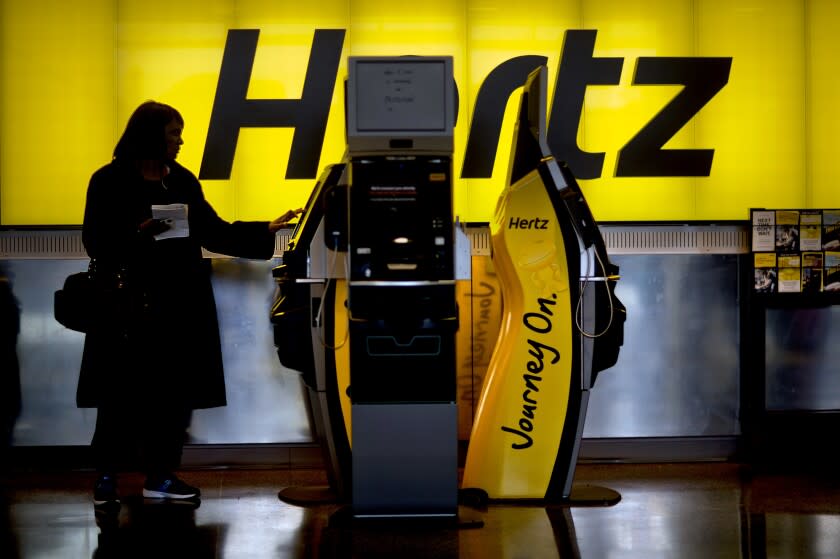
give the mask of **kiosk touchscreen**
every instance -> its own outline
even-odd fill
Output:
[[[492,356],[474,420],[463,477],[463,488],[483,491],[490,499],[507,500],[531,499],[609,504],[621,498],[610,489],[587,495],[573,495],[572,485],[589,395],[598,372],[615,364],[623,338],[624,307],[613,292],[619,269],[610,262],[601,235],[570,169],[552,157],[545,138],[546,70],[544,66],[531,74],[524,88],[511,156],[508,185],[501,195],[491,227],[494,266],[499,277],[504,304],[501,332]]]
[[[458,496],[456,379],[454,342],[457,323],[455,292],[452,197],[452,156],[455,96],[451,57],[350,57],[348,67],[347,96],[347,134],[349,161],[348,228],[348,297],[352,434],[352,509],[355,517],[456,517]]]

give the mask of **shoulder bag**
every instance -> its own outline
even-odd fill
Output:
[[[129,315],[130,303],[134,298],[130,293],[125,270],[98,270],[95,259],[91,259],[88,270],[68,275],[62,287],[54,292],[54,315],[56,320],[68,329],[84,333],[88,333],[97,327],[108,329],[115,328],[124,329],[131,320]]]

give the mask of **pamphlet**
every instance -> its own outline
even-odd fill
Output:
[[[801,257],[800,253],[778,254],[777,260],[778,264],[778,293],[797,293],[801,292]]]
[[[817,251],[822,249],[821,237],[822,229],[822,210],[800,210],[800,245],[799,250],[804,251]]]
[[[827,209],[823,210],[822,231],[822,249],[827,250],[836,251],[840,250],[840,210],[835,209],[831,210]]]
[[[754,290],[758,293],[775,293],[777,289],[776,252],[756,252],[754,255],[754,272],[755,276],[754,283]]]
[[[775,247],[777,251],[784,252],[791,252],[799,250],[799,210],[776,210],[776,230],[775,228],[776,238]]]
[[[775,250],[775,210],[761,210],[755,209],[751,211],[752,233],[752,251],[755,252]]]
[[[840,252],[826,251],[825,256],[824,291],[840,291]]]
[[[822,291],[823,267],[823,252],[802,252],[802,293],[816,293]]]
[[[152,205],[152,219],[161,220],[169,225],[169,229],[154,236],[156,240],[160,240],[185,237],[189,237],[188,204],[178,203],[177,204],[159,205]]]

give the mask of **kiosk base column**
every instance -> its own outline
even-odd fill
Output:
[[[455,517],[458,511],[457,408],[455,403],[354,404],[352,411],[353,434],[352,476],[353,516],[358,517]]]

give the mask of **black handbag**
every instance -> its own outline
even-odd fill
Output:
[[[68,329],[84,333],[88,333],[97,327],[108,330],[114,328],[124,330],[131,321],[130,310],[133,297],[129,291],[125,270],[97,270],[96,260],[92,259],[87,271],[70,274],[65,280],[62,288],[54,292],[54,315],[56,320]]]
[[[95,271],[95,265],[92,260],[87,271],[71,274],[65,280],[62,288],[54,292],[54,315],[57,321],[68,329],[85,333],[90,329],[92,318],[95,297],[95,283],[93,275]]]

